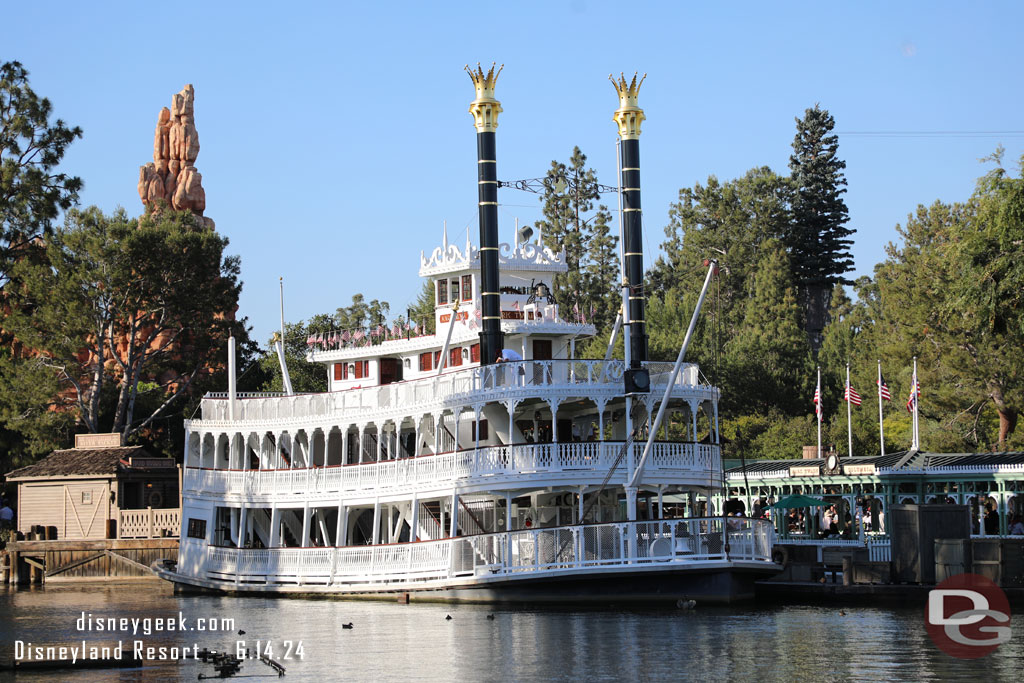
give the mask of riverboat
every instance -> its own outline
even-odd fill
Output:
[[[725,602],[751,597],[754,580],[779,570],[772,560],[772,527],[767,521],[715,515],[709,505],[724,483],[717,426],[719,390],[705,381],[695,364],[649,362],[643,312],[638,138],[643,112],[637,105],[638,80],[612,80],[618,93],[622,202],[624,360],[602,359],[575,359],[575,343],[596,333],[581,313],[560,311],[546,282],[569,269],[565,257],[518,233],[512,243],[498,244],[494,132],[501,107],[494,97],[495,71],[470,70],[477,96],[470,108],[477,129],[481,244],[451,244],[444,233],[441,246],[421,256],[419,274],[434,281],[436,334],[411,333],[407,328],[342,331],[309,339],[309,360],[323,365],[330,385],[324,394],[294,394],[286,380],[283,394],[238,394],[231,362],[228,392],[202,398],[201,418],[186,421],[180,550],[176,563],[157,563],[156,572],[180,587],[232,593],[314,594],[391,599],[482,602],[673,602],[690,599]]]

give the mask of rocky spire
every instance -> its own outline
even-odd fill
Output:
[[[176,210],[190,210],[201,218],[206,208],[205,192],[202,186],[202,177],[194,165],[200,149],[198,134],[194,122],[194,88],[188,83],[181,92],[173,96],[171,109],[162,108],[159,114],[155,132],[153,162],[140,167],[138,190],[142,202],[147,208],[163,200],[170,207]],[[205,217],[203,221],[208,227],[213,228],[213,221]]]

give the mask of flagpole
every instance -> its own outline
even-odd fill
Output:
[[[919,402],[916,355],[913,359],[913,370],[912,393],[914,398],[913,409],[913,439],[912,450],[920,450],[919,419],[918,407]]]
[[[851,459],[852,457],[852,409],[851,411],[852,402],[850,378],[849,363],[847,363],[846,370],[846,395],[848,419],[848,454]]]
[[[822,401],[820,389],[820,365],[817,368],[817,391],[818,401],[816,413],[817,413],[817,456],[820,460],[822,456],[821,437],[822,407]]]
[[[878,361],[878,371],[877,390],[879,409],[880,441],[880,452],[883,457],[885,454],[884,430],[883,421],[882,377],[880,359]]]

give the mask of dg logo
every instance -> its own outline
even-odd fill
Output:
[[[944,652],[957,658],[972,659],[982,657],[991,653],[1001,644],[1008,642],[1011,636],[1009,602],[1004,592],[992,581],[980,575],[967,573],[950,577],[929,592],[926,610],[926,629],[933,642]]]

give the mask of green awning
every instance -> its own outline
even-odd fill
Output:
[[[827,506],[826,502],[818,499],[803,495],[791,495],[783,498],[768,507],[770,509],[789,509],[810,507]]]

